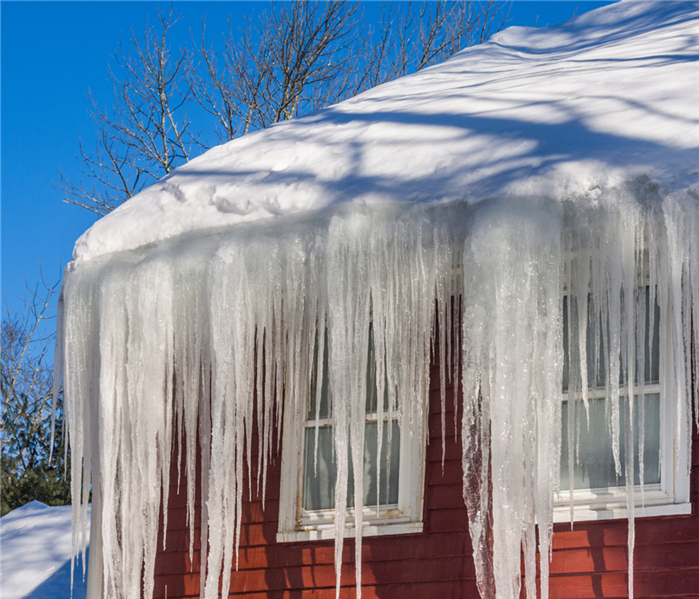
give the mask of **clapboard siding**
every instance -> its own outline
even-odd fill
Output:
[[[442,459],[441,405],[438,368],[433,364],[430,395],[429,438],[425,486],[424,531],[420,534],[364,538],[363,545],[363,596],[367,599],[465,599],[478,597],[466,511],[462,499],[461,442],[455,430],[453,387],[447,390],[444,465]],[[334,542],[324,541],[277,544],[276,539],[279,506],[280,456],[276,454],[269,468],[265,506],[253,488],[252,498],[245,492],[237,571],[231,571],[231,596],[251,599],[335,599]],[[555,524],[551,566],[550,599],[589,599],[627,597],[627,525],[625,520],[575,524],[573,531],[568,524]],[[635,596],[639,598],[699,597],[699,519],[697,513],[699,469],[699,438],[695,435],[692,475],[693,516],[636,519]],[[197,502],[193,559],[190,563],[184,479],[178,495],[176,467],[174,463],[168,512],[167,546],[156,559],[155,598],[181,599],[199,596],[200,547],[199,540],[199,498]],[[354,540],[344,541],[341,599],[354,598]]]
[[[616,520],[589,523],[577,523],[571,532],[569,524],[555,524],[554,531],[550,588],[550,599],[627,598],[628,575],[627,520]],[[699,436],[695,429],[692,459],[691,487],[692,491],[692,515],[636,519],[634,561],[634,595],[638,599],[681,597],[699,597],[699,528],[697,482],[699,475]]]

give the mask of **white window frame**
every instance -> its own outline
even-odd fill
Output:
[[[284,415],[282,446],[282,461],[280,495],[279,528],[276,536],[277,542],[296,542],[329,539],[335,539],[334,509],[308,511],[303,508],[303,488],[305,436],[307,404],[299,408],[305,411],[301,419],[291,410],[287,410]],[[375,506],[363,506],[362,537],[372,536],[421,533],[423,529],[423,512],[426,460],[426,439],[429,410],[423,410],[424,419],[421,434],[415,433],[411,435],[405,411],[398,412],[401,432],[400,449],[398,503],[380,507],[378,512]],[[351,538],[355,537],[354,508],[348,508],[344,537]],[[376,420],[376,414],[367,414],[366,421]],[[319,420],[319,424],[331,425],[331,419]],[[297,422],[302,422],[302,430],[298,430]]]
[[[648,395],[656,393],[660,395],[660,462],[661,479],[659,484],[653,484],[635,485],[634,518],[680,515],[688,515],[692,513],[690,490],[689,460],[687,439],[676,437],[679,422],[680,436],[687,430],[687,414],[677,414],[675,402],[664,396],[662,380],[667,380],[669,372],[660,372],[661,384],[644,384],[644,394]],[[573,522],[628,518],[626,486],[599,489],[578,489],[573,491]],[[570,491],[566,490],[554,495],[553,522],[570,522]],[[604,389],[589,389],[589,398],[606,397]],[[667,339],[660,339],[660,351],[672,356]],[[666,369],[672,368],[671,360],[666,360]],[[567,393],[563,393],[563,401],[567,401]],[[620,388],[620,395],[626,395]],[[637,395],[638,386],[633,391]],[[677,468],[673,462],[677,458]]]

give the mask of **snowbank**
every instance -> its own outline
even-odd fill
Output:
[[[1,577],[0,588],[3,599],[69,599],[71,595],[71,557],[72,551],[71,506],[50,507],[37,501],[33,501],[9,513],[0,520],[0,569]],[[86,585],[82,577],[82,564],[77,561],[73,589],[73,599],[86,599]]]

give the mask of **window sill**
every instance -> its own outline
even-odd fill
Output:
[[[335,533],[334,524],[325,524],[321,525],[309,526],[301,530],[291,531],[281,531],[276,534],[276,542],[283,543],[322,540],[330,540],[335,538]],[[423,529],[423,522],[410,522],[380,523],[375,521],[373,522],[364,522],[362,529],[362,537],[405,534],[414,534],[421,533]],[[343,538],[355,538],[355,529],[351,523],[347,523],[350,525],[345,528]]]
[[[625,495],[619,492],[603,493],[602,494],[582,493],[576,497],[573,516],[573,522],[619,519],[626,519],[628,515]],[[672,497],[659,490],[650,490],[645,493],[644,500],[645,506],[641,505],[641,494],[637,492],[634,513],[635,518],[684,515],[690,515],[692,511],[692,502],[675,503]],[[558,497],[554,508],[553,517],[553,523],[570,523],[570,508],[567,498]]]

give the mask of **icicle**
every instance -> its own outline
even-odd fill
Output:
[[[345,223],[344,219],[331,221],[328,239],[328,272],[339,279],[338,284],[330,286],[328,297],[329,361],[329,384],[333,405],[332,419],[335,455],[337,462],[337,480],[335,494],[335,538],[336,597],[339,597],[342,552],[346,513],[349,460],[351,460],[354,472],[355,555],[357,595],[361,597],[361,546],[363,491],[362,481],[366,386],[366,373],[369,343],[368,331],[370,290],[368,283],[368,229],[371,222],[366,215],[354,214]]]
[[[63,361],[62,367],[64,394],[65,425],[71,450],[70,454],[72,475],[71,484],[73,530],[72,535],[73,557],[71,561],[71,581],[75,557],[81,552],[84,561],[86,546],[86,526],[87,494],[83,491],[92,484],[99,485],[97,473],[93,471],[93,448],[97,449],[96,418],[97,402],[92,401],[97,395],[96,385],[98,380],[96,372],[99,368],[99,353],[94,351],[97,346],[97,332],[96,327],[97,307],[94,295],[96,291],[93,278],[94,269],[86,268],[66,273],[62,291],[64,324],[60,332],[62,336],[60,340],[63,350],[60,354]]]
[[[667,359],[672,366],[665,387],[666,397],[674,399],[676,407],[675,437],[679,444],[683,444],[689,453],[691,449],[691,390],[691,340],[697,343],[699,329],[696,318],[699,299],[697,295],[696,268],[699,210],[697,197],[685,192],[677,192],[666,196],[664,204],[664,216],[666,233],[667,253],[665,264],[667,280],[667,300],[669,304],[669,313],[664,323],[661,315],[661,338],[665,338],[668,346]],[[679,468],[678,457],[675,458],[675,470]],[[699,420],[695,403],[695,423]]]
[[[62,371],[73,474],[74,554],[84,551],[88,496],[91,484],[95,501],[90,588],[94,595],[117,599],[151,592],[160,507],[167,504],[172,446],[183,447],[192,560],[197,467],[201,475],[201,598],[212,599],[228,591],[240,541],[243,493],[265,492],[268,463],[279,444],[283,418],[286,441],[302,445],[314,375],[318,422],[326,345],[336,479],[335,564],[339,594],[343,538],[349,534],[347,500],[351,462],[354,473],[354,529],[357,596],[361,596],[361,552],[367,369],[376,371],[377,469],[380,473],[386,425],[389,457],[394,420],[410,439],[425,439],[429,404],[430,360],[439,360],[442,450],[445,455],[446,385],[461,369],[462,453],[465,497],[479,590],[483,599],[517,597],[521,586],[520,555],[524,552],[526,594],[535,597],[536,545],[534,521],[538,522],[542,598],[547,598],[554,492],[559,491],[563,360],[563,296],[567,305],[569,481],[572,495],[582,408],[589,426],[588,386],[604,371],[609,425],[617,475],[625,475],[629,518],[629,595],[633,592],[635,426],[640,426],[638,460],[643,482],[644,373],[647,353],[653,353],[656,319],[664,349],[660,353],[661,395],[674,406],[676,438],[688,448],[691,442],[690,397],[699,395],[691,374],[697,359],[691,348],[699,336],[699,201],[688,191],[667,194],[642,182],[601,194],[594,202],[577,198],[562,203],[540,198],[505,198],[476,204],[340,206],[315,214],[184,237],[152,248],[110,256],[69,269],[64,281],[57,373]],[[179,481],[182,454],[176,453]],[[640,402],[633,399],[637,378]]]
[[[552,463],[557,463],[556,435],[550,432],[557,422],[536,422],[539,415],[551,418],[560,413],[561,392],[560,329],[560,242],[561,220],[556,204],[542,200],[521,198],[516,201],[489,202],[477,208],[464,252],[464,264],[468,265],[463,290],[465,312],[462,331],[464,347],[464,482],[479,590],[483,597],[516,598],[520,591],[520,550],[524,549],[527,592],[533,598],[536,575],[534,513],[551,511],[552,494],[546,484],[543,498],[532,474],[538,470],[545,476],[553,474]],[[478,498],[472,498],[471,485],[475,476],[479,490]],[[492,477],[492,508],[488,500],[489,471]],[[490,533],[492,537],[492,575],[488,555]],[[541,510],[541,501],[550,509]]]

